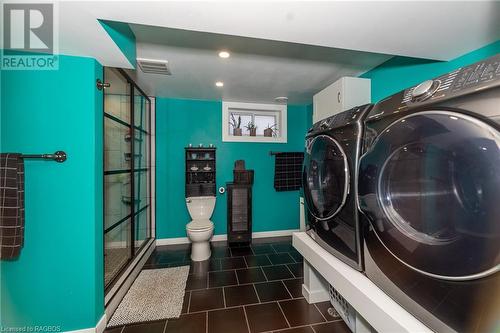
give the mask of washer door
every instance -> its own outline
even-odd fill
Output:
[[[325,220],[334,216],[342,207],[345,203],[348,192],[349,177],[347,159],[345,154],[338,142],[329,136],[325,135],[320,135],[306,141],[306,151],[304,156],[303,185],[304,195],[309,212],[318,220]]]
[[[375,233],[384,246],[399,260],[416,271],[435,277],[453,280],[467,280],[481,277],[498,272],[500,265],[500,136],[498,130],[472,117],[460,113],[444,111],[424,111],[402,118],[385,129],[378,137],[370,150],[360,160],[359,199],[360,208],[370,220]]]

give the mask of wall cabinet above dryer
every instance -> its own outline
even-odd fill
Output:
[[[338,80],[313,96],[313,123],[314,123],[333,115],[360,105],[366,104],[371,102],[371,80],[369,79],[352,77],[343,77]]]

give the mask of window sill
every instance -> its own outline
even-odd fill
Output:
[[[222,141],[225,142],[243,142],[264,143],[287,143],[287,139],[283,137],[274,137],[252,136],[242,136],[224,135]]]

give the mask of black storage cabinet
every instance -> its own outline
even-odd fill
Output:
[[[227,228],[228,232],[228,243],[250,243],[252,238],[252,184],[245,184],[227,183],[227,210],[228,224]]]

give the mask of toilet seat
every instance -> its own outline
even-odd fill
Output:
[[[190,231],[198,232],[205,231],[212,229],[214,226],[212,221],[208,220],[194,220],[192,221],[186,225],[186,229]]]

